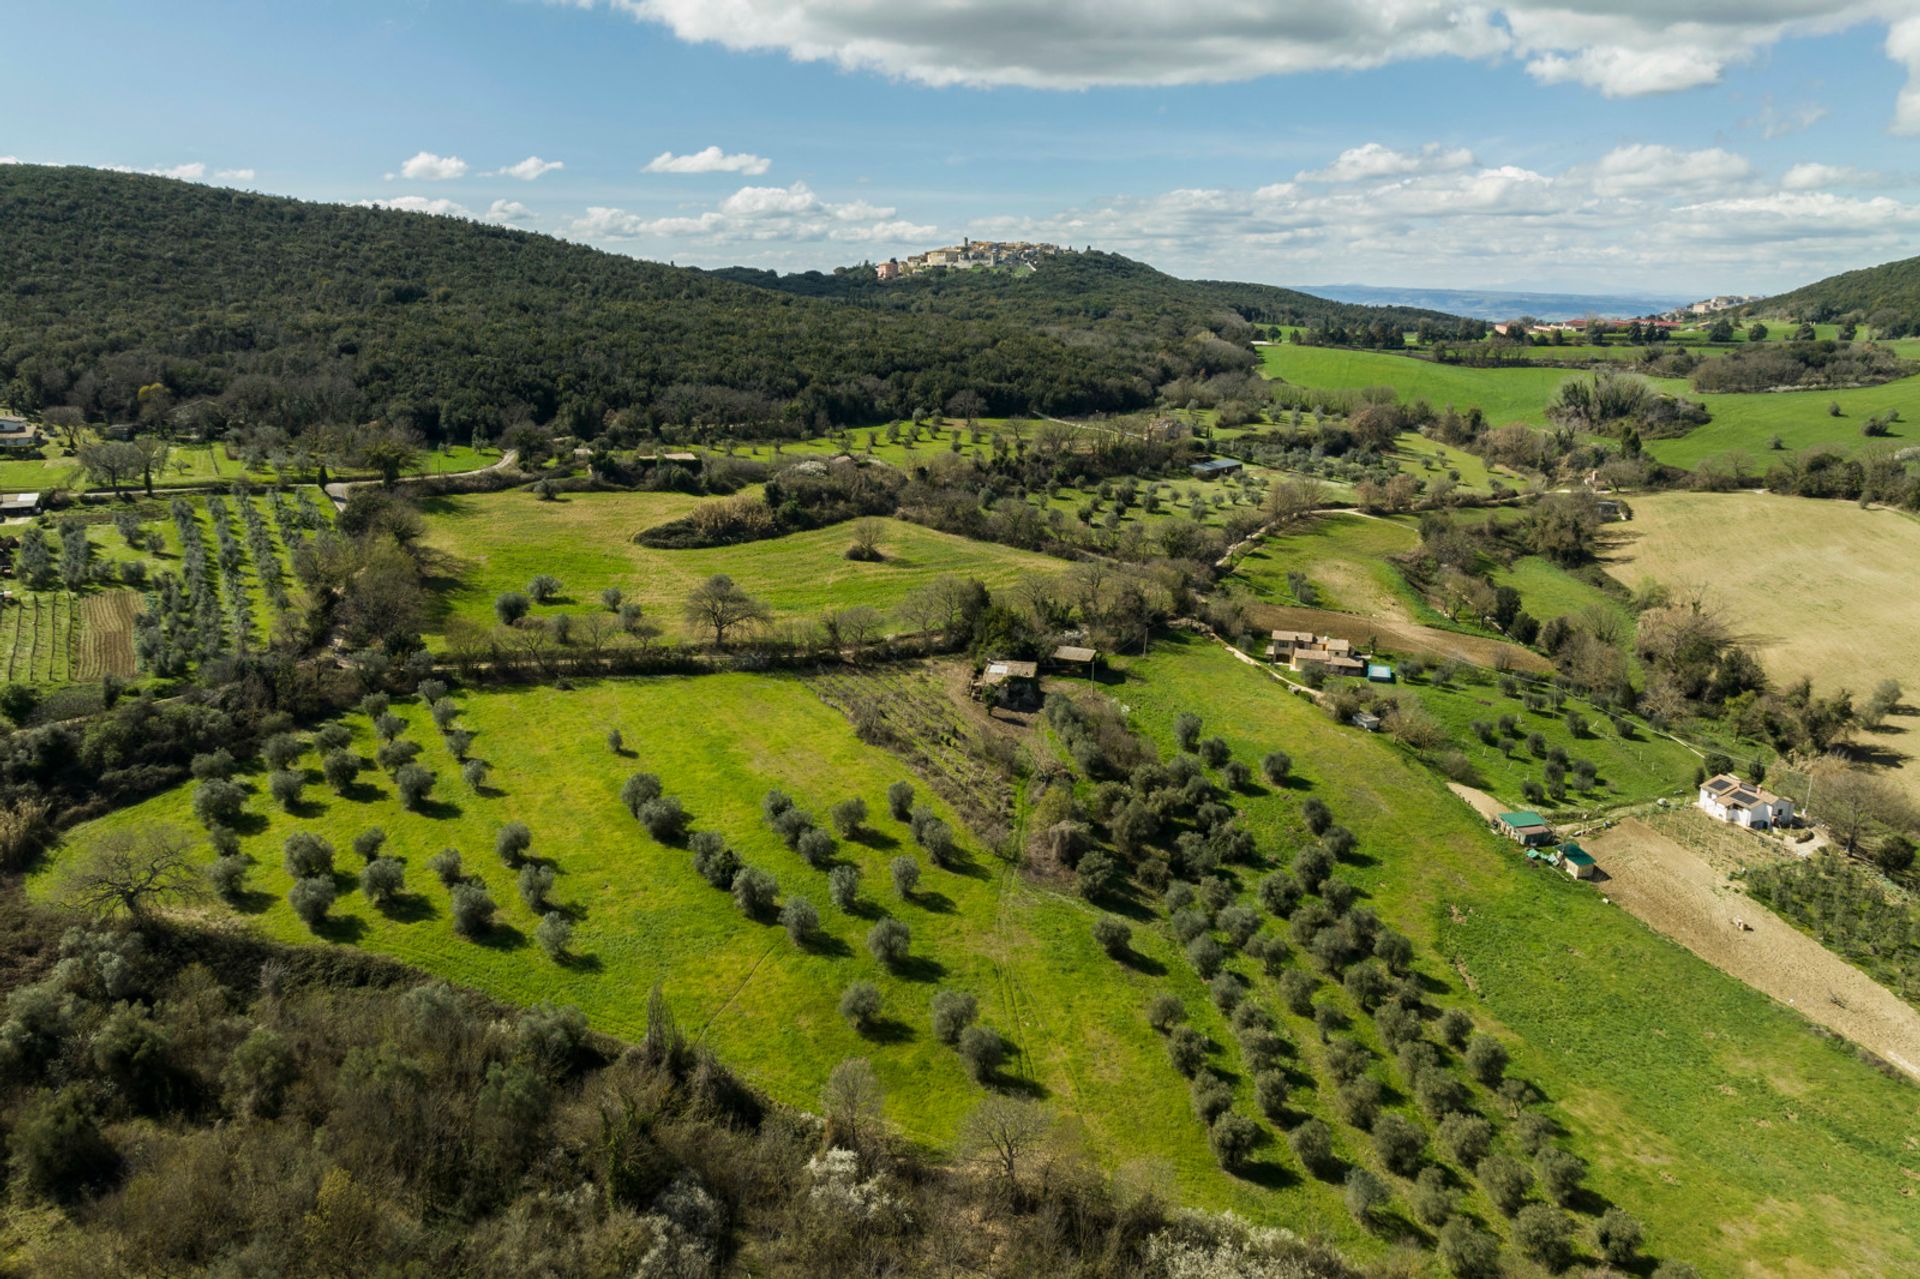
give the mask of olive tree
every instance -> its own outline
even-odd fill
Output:
[[[288,892],[288,901],[295,913],[311,929],[317,930],[326,919],[336,899],[336,891],[331,877],[327,874],[298,878]]]

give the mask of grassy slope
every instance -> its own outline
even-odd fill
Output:
[[[1318,517],[1299,530],[1269,537],[1241,558],[1236,565],[1234,578],[1245,583],[1255,598],[1277,604],[1299,603],[1289,589],[1287,572],[1303,571],[1321,596],[1316,606],[1368,616],[1408,617],[1410,610],[1403,600],[1406,588],[1384,557],[1411,550],[1419,539],[1416,530],[1402,521],[1336,514]]]
[[[1689,468],[1710,457],[1741,450],[1763,465],[1773,436],[1779,435],[1788,450],[1827,445],[1848,451],[1864,447],[1908,447],[1916,441],[1914,422],[1920,420],[1920,375],[1879,386],[1852,390],[1698,395],[1681,379],[1654,379],[1656,388],[1705,403],[1714,420],[1677,439],[1647,441],[1647,451],[1664,463]],[[1478,369],[1436,365],[1389,354],[1324,348],[1277,346],[1264,349],[1264,371],[1293,383],[1326,388],[1396,387],[1404,401],[1426,398],[1437,410],[1451,404],[1462,410],[1478,404],[1494,426],[1516,421],[1545,426],[1544,404],[1563,380],[1585,375],[1579,371],[1554,368]],[[1883,441],[1861,437],[1860,426],[1869,416],[1896,408],[1904,418]],[[1844,416],[1831,417],[1827,406],[1839,402]]]
[[[1578,1152],[1595,1161],[1594,1185],[1648,1223],[1650,1245],[1662,1255],[1694,1259],[1709,1274],[1885,1274],[1920,1267],[1905,1176],[1920,1129],[1913,1089],[1863,1066],[1846,1046],[1816,1038],[1803,1021],[1607,906],[1593,889],[1525,865],[1431,777],[1374,738],[1329,724],[1318,712],[1200,640],[1180,640],[1132,667],[1123,697],[1164,744],[1176,713],[1193,708],[1245,758],[1279,745],[1355,832],[1373,864],[1352,872],[1384,917],[1410,932],[1421,949],[1425,973],[1455,991],[1470,982],[1481,1015],[1509,1031],[1517,1070],[1547,1091]],[[1264,843],[1292,840],[1299,792],[1250,799],[1244,807]]]
[[[916,587],[946,573],[976,576],[991,586],[1006,586],[1027,573],[1059,573],[1065,564],[1047,557],[965,539],[890,519],[881,547],[885,562],[867,565],[843,558],[851,537],[846,527],[831,527],[733,547],[672,551],[654,550],[632,542],[637,531],[675,519],[703,500],[673,493],[582,493],[549,503],[523,492],[428,499],[426,543],[443,557],[435,569],[448,614],[491,625],[493,600],[501,591],[524,590],[531,577],[546,572],[562,580],[565,596],[535,614],[597,610],[602,588],[616,585],[657,620],[676,626],[687,592],[711,574],[723,572],[782,615],[806,615],[864,604],[887,609]]]

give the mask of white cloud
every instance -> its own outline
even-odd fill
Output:
[[[788,186],[741,186],[715,207],[698,213],[651,217],[614,207],[594,206],[568,226],[568,233],[576,238],[600,241],[665,240],[713,254],[744,250],[758,259],[785,246],[829,241],[909,247],[937,236],[938,227],[896,217],[897,209],[860,199],[840,203],[822,198],[802,181]]]
[[[14,165],[22,163],[17,157],[10,155],[0,156],[0,165]]]
[[[532,210],[522,203],[503,199],[495,199],[484,216],[485,221],[503,224],[519,224],[534,221],[536,216]]]
[[[189,181],[199,181],[206,176],[206,164],[199,162],[189,162],[162,169],[155,169],[145,171],[158,176]]]
[[[408,195],[389,199],[363,200],[359,202],[360,207],[387,209],[415,213],[471,219],[475,216],[468,208],[450,199]]]
[[[1920,25],[1910,0],[1438,0],[1315,0],[1311,3],[1249,3],[1245,0],[1003,0],[990,6],[959,5],[945,0],[571,0],[585,8],[598,4],[668,28],[682,39],[742,50],[783,52],[794,58],[934,85],[1019,86],[1051,89],[1220,82],[1331,69],[1362,69],[1422,58],[1518,59],[1542,82],[1583,84],[1612,97],[1667,92],[1715,83],[1730,65],[1748,62],[1782,40],[1875,21],[1892,24],[1887,51],[1915,76],[1897,109],[1896,128],[1920,133]]]
[[[256,175],[255,169],[250,168],[221,169],[214,174],[219,179],[229,181],[252,181]]]
[[[1888,184],[1887,175],[1846,165],[1807,162],[1793,165],[1782,177],[1781,186],[1787,191],[1806,191],[1837,187],[1874,187]]]
[[[679,156],[670,151],[663,152],[648,163],[643,171],[651,173],[685,174],[736,173],[748,176],[764,175],[770,167],[770,161],[765,157],[749,153],[725,153],[716,145],[711,145],[697,152]]]
[[[1344,182],[1369,178],[1409,175],[1432,172],[1449,172],[1471,167],[1475,161],[1472,153],[1465,149],[1445,149],[1436,143],[1429,144],[1417,152],[1400,152],[1379,143],[1371,142],[1345,151],[1331,164],[1322,170],[1304,171],[1296,176],[1296,182]]]
[[[1752,175],[1752,165],[1743,157],[1718,148],[1683,152],[1660,144],[1639,144],[1620,147],[1602,157],[1594,166],[1593,187],[1602,196],[1622,196],[1727,187]]]
[[[498,170],[496,175],[511,177],[524,181],[531,182],[550,172],[562,170],[565,162],[544,160],[536,155],[530,155],[526,159]]]
[[[465,160],[457,156],[442,156],[423,150],[404,162],[399,175],[410,180],[448,180],[461,178],[467,174],[469,166]]]

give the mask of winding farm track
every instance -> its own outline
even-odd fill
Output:
[[[508,469],[515,465],[518,459],[517,450],[509,449],[495,462],[487,466],[463,472],[452,472],[443,474],[402,477],[395,482],[397,487],[432,479],[437,480],[458,479]],[[381,484],[380,480],[356,480],[352,481],[338,481],[325,485],[323,490],[338,511],[344,510],[352,488]]]

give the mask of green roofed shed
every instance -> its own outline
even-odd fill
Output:
[[[1496,820],[1498,828],[1510,838],[1527,846],[1541,845],[1551,843],[1553,839],[1552,829],[1542,816],[1530,810],[1516,810],[1499,814]]]
[[[1596,865],[1594,858],[1576,843],[1570,841],[1561,845],[1559,850],[1562,865],[1569,875],[1577,879],[1590,878]]]

